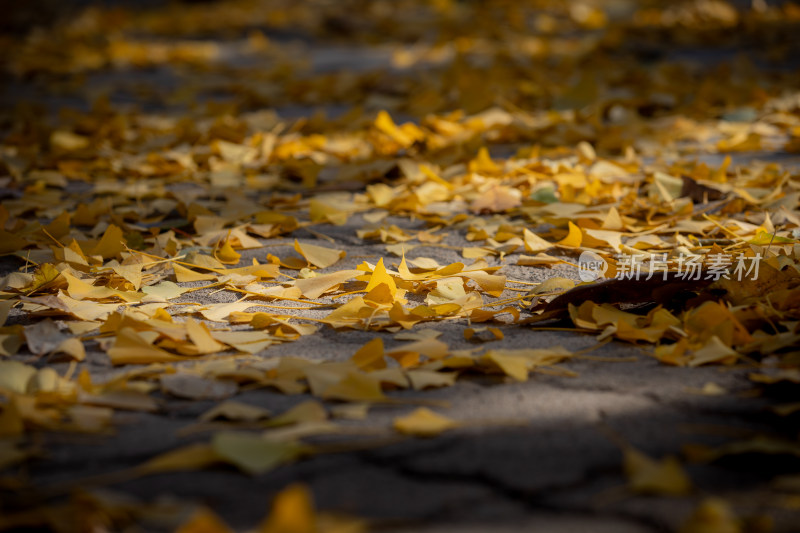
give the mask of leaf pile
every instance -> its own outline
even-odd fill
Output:
[[[561,320],[575,330],[648,346],[656,359],[670,365],[752,365],[751,380],[762,385],[800,384],[800,179],[794,155],[800,150],[798,72],[781,66],[798,53],[795,39],[780,47],[763,45],[790,34],[800,12],[792,2],[740,12],[723,1],[629,4],[624,17],[603,2],[519,2],[375,1],[365,10],[349,1],[200,3],[146,12],[92,8],[63,25],[0,41],[3,71],[17,88],[32,87],[73,100],[81,111],[19,105],[0,113],[0,260],[0,467],[19,465],[37,455],[31,438],[40,432],[112,433],[117,411],[158,412],[165,397],[221,402],[189,431],[212,431],[210,439],[149,460],[125,475],[135,476],[228,464],[252,475],[330,448],[309,444],[310,437],[348,432],[336,419],[363,419],[372,404],[403,404],[393,391],[448,387],[464,376],[480,374],[523,383],[532,372],[574,376],[562,363],[577,355],[559,346],[513,349],[502,347],[508,333]],[[320,328],[370,331],[374,337],[354,353],[324,361],[270,354],[270,348],[320,334]],[[685,493],[689,482],[672,458],[661,463],[627,450],[626,463],[633,490]],[[428,437],[467,426],[427,407],[395,418],[382,432],[393,438]],[[256,387],[316,397],[278,415],[228,398]],[[726,43],[744,52],[712,67],[671,57],[667,41],[691,48]],[[174,88],[106,83],[102,75],[115,70],[175,77]],[[363,55],[364,68],[339,68],[309,36]],[[577,283],[579,259],[586,253],[604,262],[606,281]],[[467,349],[442,342],[434,326],[443,322],[463,325]],[[185,530],[224,530],[215,517],[199,513]],[[381,255],[349,257],[344,244],[367,243]],[[428,256],[431,248],[461,255],[449,264]],[[262,531],[280,531],[289,514],[264,524]],[[133,93],[141,109],[119,105]],[[759,71],[759,61],[775,66],[768,76]],[[551,270],[554,275],[540,283],[534,275]],[[97,365],[115,368],[98,379]],[[681,275],[691,262],[699,276]],[[303,38],[280,39],[283,31]]]

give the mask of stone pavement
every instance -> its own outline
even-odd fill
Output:
[[[630,445],[656,459],[682,455],[688,444],[718,445],[761,435],[792,435],[797,429],[770,410],[771,398],[754,395],[749,366],[681,368],[661,365],[643,349],[614,341],[598,347],[594,336],[565,331],[501,325],[505,338],[493,345],[510,349],[561,345],[572,351],[595,348],[561,365],[575,376],[535,374],[524,384],[485,376],[460,379],[454,386],[431,390],[390,392],[390,396],[409,403],[372,406],[365,420],[339,420],[343,426],[365,431],[361,448],[348,436],[315,437],[311,442],[348,443],[340,452],[316,455],[258,476],[247,476],[228,466],[118,481],[105,477],[185,444],[206,441],[208,433],[184,433],[215,401],[187,401],[156,394],[160,407],[153,413],[114,413],[115,431],[112,435],[46,434],[36,436],[45,455],[24,468],[29,488],[2,488],[0,508],[4,513],[34,505],[65,487],[118,492],[144,503],[194,502],[209,506],[239,531],[249,529],[262,518],[276,492],[297,480],[309,485],[319,508],[366,518],[375,531],[444,533],[448,532],[509,531],[641,533],[677,531],[700,501],[710,496],[721,496],[745,519],[769,514],[776,532],[798,531],[797,514],[778,504],[786,495],[769,484],[775,476],[797,466],[783,455],[777,460],[746,454],[708,463],[685,463],[695,489],[687,496],[642,495],[628,489],[623,467],[623,447]],[[151,98],[153,93],[172,91],[184,80],[165,67],[140,70],[114,70],[86,74],[85,92],[51,91],[32,80],[14,78],[3,88],[2,101],[9,106],[31,97],[55,114],[61,106],[88,107],[88,95],[110,92],[112,105],[136,105],[140,110],[171,113],[171,103]],[[319,360],[344,360],[378,334],[389,348],[400,344],[391,334],[322,328],[316,334],[267,349],[263,357],[299,356]],[[309,46],[313,70],[374,69],[390,62],[391,48],[330,47],[317,43]],[[466,426],[428,439],[397,439],[390,428],[394,418],[432,401],[436,409]],[[345,225],[320,229],[348,253],[336,269],[353,268],[363,261],[400,261],[387,254],[383,245],[358,239],[355,232],[366,224],[360,215],[353,215]],[[260,389],[240,392],[235,399],[279,413],[310,398]],[[553,269],[520,267],[507,262],[502,272],[512,279],[535,282],[557,275],[578,279],[574,268],[562,265]],[[466,321],[441,321],[432,326],[452,350],[475,347],[462,337]],[[98,381],[115,374],[104,352],[93,346],[84,365]],[[417,246],[407,257],[431,257],[443,265],[463,259],[457,250]],[[264,248],[244,252],[242,261],[287,253],[291,239],[263,240]],[[195,292],[185,299],[202,304],[233,300],[235,295],[206,291]],[[310,116],[312,109],[302,105],[277,109],[282,117]],[[467,246],[463,229],[451,229],[444,245]],[[290,236],[309,243],[328,244],[303,228]],[[199,73],[188,76],[212,87],[221,73]],[[20,266],[15,260],[0,257],[2,276]],[[161,527],[145,520],[138,525],[145,531]],[[26,318],[12,312],[11,323],[25,323]],[[247,61],[232,50],[229,63]],[[32,363],[34,358],[22,352],[16,359]],[[406,220],[389,218],[388,223],[416,225]],[[52,365],[60,374],[67,370],[66,363]],[[767,152],[746,157],[774,157]],[[344,109],[328,106],[333,115]]]

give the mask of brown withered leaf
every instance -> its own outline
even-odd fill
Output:
[[[666,272],[666,280],[663,279],[664,273],[657,273],[650,279],[611,279],[584,285],[579,285],[554,299],[545,305],[539,319],[560,319],[567,318],[569,305],[579,306],[584,302],[637,305],[646,304],[657,304],[669,308],[679,308],[711,284],[713,280],[703,279],[696,280],[684,279],[676,272]]]

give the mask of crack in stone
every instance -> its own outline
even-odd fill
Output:
[[[360,459],[370,465],[390,470],[398,475],[417,482],[427,481],[474,484],[487,489],[500,500],[513,503],[528,511],[545,511],[553,513],[592,516],[601,514],[595,511],[546,503],[537,496],[549,491],[565,492],[584,486],[588,479],[609,474],[610,467],[587,468],[580,480],[567,483],[548,486],[542,489],[530,490],[512,486],[482,470],[473,473],[443,472],[427,472],[396,461],[384,461],[368,452],[360,454]],[[652,517],[629,512],[615,511],[606,515],[636,523],[651,530],[655,533],[667,533],[671,531],[666,525]],[[425,520],[444,522],[449,518],[441,513],[431,513]]]

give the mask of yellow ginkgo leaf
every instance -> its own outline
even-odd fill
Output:
[[[381,389],[380,383],[375,379],[367,374],[359,372],[348,372],[341,381],[325,389],[321,396],[326,399],[332,399],[345,401],[374,402],[386,401],[386,398]]]
[[[463,333],[465,340],[476,342],[488,342],[500,340],[504,339],[504,334],[499,328],[493,327],[482,327],[480,328],[466,328]]]
[[[313,423],[321,422],[327,420],[328,416],[326,409],[322,404],[314,400],[307,400],[296,405],[288,409],[281,414],[271,419],[268,424],[270,427],[296,424]]]
[[[622,219],[617,209],[612,206],[609,210],[601,225],[602,229],[606,230],[615,231],[620,231],[624,228]]]
[[[582,234],[581,229],[570,221],[568,223],[569,231],[567,236],[556,244],[560,246],[570,247],[577,248],[581,246],[582,240]]]
[[[778,235],[762,230],[760,230],[756,236],[747,242],[750,244],[758,245],[783,244],[792,244],[796,242],[796,240]]]
[[[83,361],[86,357],[85,349],[82,341],[79,338],[73,337],[71,338],[66,338],[59,343],[51,353],[54,354],[64,354],[69,356],[76,361]]]
[[[28,388],[28,384],[37,372],[35,367],[17,361],[9,360],[4,361],[0,361],[0,392],[5,393],[25,394]]]
[[[655,460],[635,449],[628,447],[624,452],[624,468],[629,484],[630,489],[638,493],[677,495],[687,494],[691,489],[691,482],[676,458],[669,456],[660,461]]]
[[[131,291],[123,291],[104,286],[97,286],[78,278],[66,271],[60,273],[67,282],[67,291],[71,297],[77,300],[82,300],[86,299],[95,300],[103,300],[109,298],[118,298],[127,302],[138,302],[142,300],[143,296]]]
[[[717,336],[712,336],[703,346],[695,350],[689,362],[689,366],[698,366],[711,363],[733,364],[741,357],[739,353],[734,350],[721,341]]]
[[[311,492],[302,484],[293,484],[286,488],[277,495],[273,501],[270,513],[258,529],[258,533],[321,533],[317,526],[318,518],[315,512]]]
[[[396,354],[403,353],[414,352],[424,356],[430,359],[442,359],[450,353],[448,345],[444,342],[432,337],[426,337],[400,346],[387,353],[390,357],[396,357]]]
[[[476,282],[481,289],[490,296],[499,297],[504,292],[506,285],[506,276],[491,274],[482,270],[468,270],[466,271],[462,271],[459,275]]]
[[[500,167],[492,160],[488,150],[484,145],[478,151],[477,156],[469,162],[469,168],[470,172],[474,172],[486,175],[496,175],[501,173]]]
[[[457,301],[463,301],[467,296],[462,278],[458,277],[452,277],[437,280],[435,289],[428,293],[426,300],[426,304],[431,305],[445,304]]]
[[[209,509],[205,507],[201,507],[194,512],[186,521],[179,526],[175,533],[234,533],[219,516]]]
[[[168,281],[162,281],[159,283],[154,285],[146,286],[141,288],[142,292],[149,296],[154,300],[144,300],[147,301],[160,300],[164,301],[179,297],[181,295],[188,290],[188,288],[180,287],[175,283]]]
[[[224,264],[229,264],[233,265],[238,264],[242,255],[235,251],[230,242],[230,240],[225,240],[224,243],[215,250],[214,257]]]
[[[306,446],[289,441],[268,440],[259,435],[241,432],[220,432],[213,436],[211,445],[215,453],[225,461],[252,475],[258,475],[287,462],[291,462],[307,450]]]
[[[105,259],[118,257],[120,253],[126,249],[126,245],[122,230],[117,226],[111,223],[108,227],[98,243],[89,253],[89,255],[98,255]]]
[[[679,531],[679,533],[739,533],[743,532],[742,525],[735,515],[730,505],[722,499],[716,498],[707,498],[698,505],[684,524]]]
[[[360,270],[345,270],[303,279],[299,279],[295,281],[295,285],[301,292],[303,296],[310,299],[314,299],[319,297],[324,293],[353,278],[362,274]]]
[[[261,407],[232,400],[226,400],[213,408],[203,413],[199,418],[202,421],[209,421],[217,419],[222,419],[234,421],[241,421],[252,422],[269,418],[271,412]]]
[[[294,245],[294,249],[310,263],[319,268],[325,268],[334,264],[346,256],[346,251],[333,249],[306,243],[302,244],[295,240]]]
[[[370,290],[363,298],[366,303],[375,307],[388,307],[395,303],[393,294],[390,286],[385,283],[381,283]]]
[[[540,237],[526,228],[523,228],[523,238],[526,251],[535,253],[538,252],[542,252],[553,247],[555,243],[551,243]]]
[[[188,317],[185,323],[187,334],[199,354],[206,354],[215,353],[227,349],[227,347],[213,338],[209,332],[208,328],[202,323]]]
[[[429,388],[445,387],[454,385],[457,378],[458,374],[454,372],[439,372],[423,369],[416,369],[405,372],[414,390],[423,390]]]
[[[50,136],[50,144],[55,149],[65,151],[72,151],[81,150],[89,147],[91,143],[91,139],[67,130],[55,130]]]
[[[309,215],[312,222],[327,222],[336,225],[343,225],[347,222],[348,216],[348,212],[335,207],[326,202],[314,198],[309,201]]]
[[[494,213],[498,213],[506,211],[521,205],[521,194],[518,189],[501,185],[495,185],[486,191],[472,202],[469,209],[474,213],[482,213],[487,212]]]
[[[217,463],[221,461],[220,457],[216,454],[211,446],[205,443],[195,443],[166,452],[150,459],[144,463],[135,468],[141,474],[152,474],[170,472],[200,470]]]
[[[155,346],[140,335],[135,329],[128,327],[124,327],[118,332],[114,343],[107,352],[108,355],[114,365],[129,364],[142,364],[166,362],[172,362],[184,360],[184,358],[173,354]]]
[[[176,277],[176,281],[181,283],[184,282],[205,281],[218,279],[212,274],[205,274],[197,272],[173,262],[172,267]]]
[[[392,297],[395,297],[397,291],[397,287],[395,281],[388,273],[384,265],[383,258],[381,258],[375,267],[369,279],[368,285],[365,290],[369,293],[373,289],[379,285],[384,284],[388,287]]]
[[[356,366],[362,370],[373,370],[387,367],[384,358],[384,346],[383,341],[380,337],[376,337],[368,342],[363,346],[352,356],[351,360]]]
[[[459,427],[459,423],[442,415],[436,413],[427,408],[420,408],[407,415],[395,418],[393,424],[394,428],[399,432],[404,434],[422,437],[433,437],[445,431]]]
[[[403,147],[408,147],[412,145],[415,139],[396,125],[389,114],[383,110],[379,112],[375,121],[375,127],[380,131],[388,136],[393,140]]]
[[[719,140],[716,148],[722,152],[733,152],[754,151],[758,151],[762,149],[762,137],[757,133],[752,132],[734,135],[733,137]]]
[[[130,265],[124,265],[114,266],[113,269],[115,273],[132,284],[134,290],[139,290],[142,283],[142,272],[143,264],[132,264]]]
[[[490,351],[483,355],[481,360],[495,366],[507,375],[517,381],[527,381],[531,363],[526,357],[514,355],[507,355],[494,351]]]

